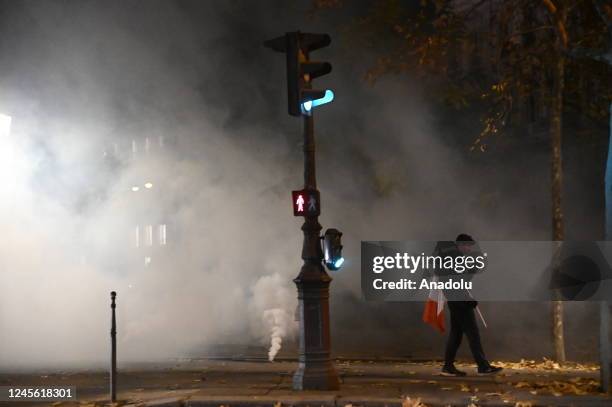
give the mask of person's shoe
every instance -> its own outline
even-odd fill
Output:
[[[479,367],[478,370],[478,375],[493,375],[498,373],[504,369],[500,367],[489,365],[485,367]]]
[[[451,366],[444,366],[442,369],[441,375],[444,376],[452,376],[461,377],[466,376],[466,373],[457,369],[454,365],[449,365]]]

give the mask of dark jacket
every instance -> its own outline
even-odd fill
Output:
[[[444,260],[449,257],[452,257],[454,262],[456,262],[457,257],[463,257],[467,255],[474,257],[483,256],[477,243],[474,242],[471,252],[467,254],[462,253],[455,242],[451,241],[439,241],[434,250],[434,256],[440,256]],[[451,269],[437,268],[433,271],[440,282],[445,282],[450,280],[455,281],[462,280],[466,282],[471,281],[475,273],[479,272],[478,268],[475,266],[471,268],[466,268],[463,272],[459,273]],[[443,292],[448,302],[463,302],[462,306],[469,306],[474,307],[478,304],[466,289],[444,289]]]

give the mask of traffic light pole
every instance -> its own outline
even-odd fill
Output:
[[[288,113],[292,116],[304,118],[304,190],[295,192],[302,193],[294,203],[294,216],[305,216],[302,229],[304,236],[302,252],[303,265],[298,276],[294,279],[298,292],[299,332],[299,366],[293,378],[293,389],[298,390],[335,390],[339,388],[338,376],[330,358],[329,286],[332,279],[326,272],[323,266],[324,257],[322,252],[320,232],[322,228],[318,221],[320,205],[316,182],[315,147],[312,109],[318,105],[330,102],[333,98],[333,91],[312,90],[311,80],[329,73],[333,67],[327,62],[316,62],[309,59],[309,52],[328,46],[331,40],[328,34],[304,33],[296,31],[264,42],[265,46],[275,51],[286,54],[287,66]],[[304,196],[308,196],[308,209],[304,210]]]
[[[323,258],[320,240],[320,232],[322,228],[318,221],[318,215],[306,215],[302,229],[304,236],[302,253],[303,265],[298,276],[294,281],[298,289],[299,325],[299,366],[293,377],[293,389],[298,390],[337,390],[339,386],[339,379],[330,357],[331,344],[330,339],[329,286],[332,279],[326,272],[322,264]],[[303,116],[304,122],[304,190],[317,191],[316,178],[314,125],[312,113]]]

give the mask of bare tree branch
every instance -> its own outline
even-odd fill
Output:
[[[472,12],[473,12],[479,8],[484,4],[490,1],[491,0],[481,0],[471,6],[464,14],[464,18],[466,18],[470,16]]]
[[[612,7],[609,3],[607,4],[603,4],[599,0],[594,0],[594,4],[597,11],[600,16],[606,25],[608,33],[608,49],[605,58],[610,66],[612,66]]]
[[[606,26],[608,33],[608,50],[598,50],[582,48],[577,48],[566,51],[566,55],[572,58],[581,59],[589,59],[612,66],[612,6],[602,4],[602,2],[598,0],[593,0],[593,4],[598,14]],[[546,2],[547,0],[542,0]]]
[[[564,48],[567,48],[568,42],[568,35],[565,26],[564,20],[564,16],[560,16],[557,6],[550,0],[541,0],[554,18],[560,38]]]
[[[547,30],[554,29],[554,26],[550,25],[546,25],[542,26],[536,27],[535,28],[519,32],[515,32],[509,35],[504,38],[504,42],[508,42],[511,39],[517,36],[521,36],[527,34],[543,30]]]
[[[544,4],[548,9],[551,14],[555,15],[557,12],[557,8],[554,3],[550,0],[542,0]]]
[[[612,53],[600,50],[596,50],[583,48],[575,48],[570,50],[566,50],[565,55],[571,58],[580,59],[590,59],[595,61],[604,63],[612,66]]]
[[[597,12],[603,21],[606,25],[609,31],[612,31],[612,6],[608,5],[604,5],[601,1],[593,0],[593,3]]]

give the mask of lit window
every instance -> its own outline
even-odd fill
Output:
[[[153,242],[153,229],[152,225],[148,225],[147,224],[145,233],[146,235],[146,245],[148,246],[152,246]]]
[[[5,137],[10,135],[12,119],[11,116],[9,116],[4,114],[0,114],[0,137]]]
[[[167,240],[166,229],[166,224],[160,224],[158,227],[158,232],[159,244],[162,245],[166,245]]]

